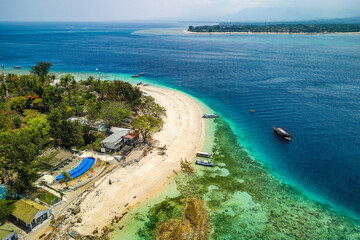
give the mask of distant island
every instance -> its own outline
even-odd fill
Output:
[[[202,33],[221,32],[228,33],[232,32],[257,33],[312,33],[353,33],[360,32],[360,24],[282,24],[260,25],[228,24],[208,25],[194,27],[189,25],[188,32]]]

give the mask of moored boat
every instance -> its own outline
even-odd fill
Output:
[[[197,152],[196,156],[201,157],[211,158],[212,156],[213,155],[205,152]]]
[[[138,74],[132,75],[132,78],[143,76],[146,74],[144,73],[140,73]]]
[[[14,66],[15,69],[21,69],[21,66]]]
[[[1,65],[2,68],[4,68],[4,65]]]
[[[149,86],[150,84],[151,83],[147,83],[143,84],[143,86]]]
[[[141,81],[137,83],[137,86],[142,85],[143,81],[142,83]]]
[[[197,160],[196,159],[195,164],[204,166],[208,166],[212,167],[215,165],[213,163],[208,161]]]
[[[286,141],[290,141],[292,140],[292,136],[286,131],[283,129],[279,127],[275,127],[275,126],[273,127],[274,131],[275,134],[283,139],[288,140]]]
[[[214,114],[203,114],[202,118],[218,118],[219,116],[220,115]]]
[[[247,110],[251,113],[255,113],[256,111],[252,109]]]

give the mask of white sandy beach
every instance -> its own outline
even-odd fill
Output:
[[[100,230],[111,222],[114,216],[118,216],[128,208],[156,193],[166,182],[169,177],[176,171],[180,169],[180,160],[183,158],[190,159],[201,149],[204,142],[205,134],[205,122],[201,117],[203,113],[198,103],[187,95],[180,92],[164,89],[152,87],[147,87],[142,89],[155,98],[160,105],[166,108],[167,115],[163,129],[154,135],[154,139],[158,141],[158,146],[167,146],[166,155],[159,155],[159,151],[155,149],[142,159],[137,164],[129,166],[125,168],[119,168],[109,175],[95,183],[96,188],[87,195],[82,201],[80,205],[81,211],[76,217],[81,217],[83,223],[77,223],[71,228],[84,235],[91,234],[96,227]],[[110,186],[108,182],[110,178],[113,182]]]

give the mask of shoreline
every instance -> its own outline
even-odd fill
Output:
[[[189,34],[204,34],[213,35],[211,34],[220,35],[355,35],[360,34],[360,32],[341,32],[321,33],[297,33],[277,32],[193,32],[186,30],[185,30],[182,32]]]
[[[75,218],[81,218],[81,224],[73,224],[75,217],[68,217],[60,229],[65,229],[70,226],[74,230],[83,235],[91,235],[96,228],[100,230],[104,227],[109,225],[115,217],[121,215],[139,203],[157,194],[174,174],[180,170],[180,159],[184,158],[190,161],[204,146],[206,127],[205,120],[200,117],[203,111],[200,106],[199,102],[195,102],[192,98],[181,92],[154,87],[141,87],[141,90],[145,91],[155,98],[156,101],[167,110],[167,115],[163,129],[154,135],[154,140],[159,141],[158,146],[166,145],[168,149],[165,156],[160,156],[156,148],[151,151],[136,164],[124,168],[120,168],[108,175],[96,181],[97,187],[87,194],[83,199],[79,199],[81,211]],[[108,185],[107,179],[117,180],[116,184]]]
[[[301,238],[320,239],[327,239],[331,236],[344,237],[341,239],[353,239],[360,236],[358,221],[327,205],[307,197],[293,186],[280,181],[260,163],[255,162],[239,144],[236,140],[229,125],[222,118],[215,123],[216,127],[214,159],[216,163],[216,168],[202,168],[195,165],[195,173],[191,176],[182,172],[173,177],[157,196],[135,206],[128,213],[120,222],[116,222],[109,227],[113,230],[107,236],[111,239],[134,239],[139,236],[149,240],[155,237],[157,226],[172,219],[182,219],[183,213],[186,207],[184,203],[188,198],[200,197],[204,202],[210,215],[211,229],[211,236],[215,239],[254,239],[261,235],[265,234],[264,229],[268,229],[266,233],[268,238],[275,239]],[[329,233],[326,229],[331,229]]]
[[[54,70],[52,73],[56,74],[59,77],[64,74],[69,73],[73,75],[78,80],[91,75],[102,80],[119,80],[128,82],[132,84],[136,84],[136,82],[141,81],[150,82],[152,86],[148,87],[142,87],[146,92],[146,88],[150,88],[154,86],[157,88],[162,89],[173,91],[183,94],[190,98],[198,104],[204,110],[209,111],[213,111],[206,104],[199,99],[185,92],[176,89],[156,82],[156,80],[144,78],[138,79],[131,78],[131,74],[113,73],[104,72],[76,71],[62,71]],[[346,208],[336,204],[320,196],[313,192],[309,192],[304,186],[301,186],[294,182],[280,175],[272,169],[268,169],[265,163],[261,161],[260,156],[255,155],[248,150],[246,145],[241,144],[254,161],[261,164],[265,169],[281,182],[290,185],[294,187],[298,190],[304,195],[313,200],[322,204],[328,205],[332,207],[336,211],[343,214],[347,216],[358,220],[360,217]],[[9,72],[19,74],[27,74],[30,69],[26,68],[18,69],[13,69],[5,66],[5,72]],[[232,132],[235,133],[234,127],[231,121],[228,121],[225,117],[221,117],[229,124],[232,129]],[[213,128],[210,130],[214,131],[214,126],[209,127],[214,123],[209,121],[205,128]],[[204,145],[212,146],[214,144],[209,142]],[[207,151],[211,151],[211,147],[202,150]],[[207,33],[199,33],[202,34],[209,34]],[[211,139],[207,137],[206,139]]]

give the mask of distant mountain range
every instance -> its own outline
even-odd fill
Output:
[[[357,17],[341,18],[328,19],[312,20],[314,21],[304,22],[307,23],[323,23],[340,24],[360,24],[360,16]]]
[[[320,19],[323,21],[345,18],[350,22],[353,21],[359,21],[352,17],[359,18],[360,14],[360,10],[340,10],[318,9],[310,9],[280,8],[263,8],[259,7],[257,8],[250,8],[242,10],[234,14],[228,16],[222,17],[221,21],[230,22],[236,21],[237,22],[278,22],[301,21],[312,21]]]
[[[255,25],[264,25],[285,24],[360,24],[360,16],[358,17],[342,18],[326,19],[322,19],[306,21],[277,21],[257,22],[250,22],[230,21],[224,21],[220,22],[220,25],[227,25],[231,24],[248,25],[248,24]]]
[[[213,25],[218,23],[231,24],[253,24],[257,25],[270,24],[310,24],[360,24],[360,10],[341,10],[337,11],[333,10],[303,9],[268,8],[248,8],[231,15],[204,19],[202,18],[198,19],[194,19],[191,21],[178,21],[184,23],[188,23],[194,25]]]

